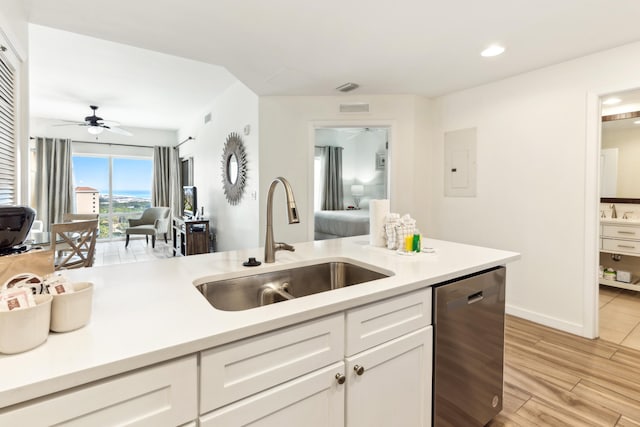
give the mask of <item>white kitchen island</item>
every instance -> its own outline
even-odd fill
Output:
[[[437,252],[403,256],[387,249],[368,246],[368,236],[295,244],[296,252],[277,252],[276,263],[244,268],[241,263],[249,257],[263,258],[261,249],[217,253],[72,271],[65,273],[70,280],[94,282],[93,316],[87,327],[68,333],[51,333],[46,343],[25,353],[0,356],[0,425],[45,425],[73,421],[81,425],[106,425],[129,422],[133,425],[197,425],[238,425],[247,414],[272,413],[274,406],[298,395],[286,416],[291,421],[300,410],[309,425],[342,425],[345,416],[358,416],[357,411],[344,408],[344,398],[357,400],[357,387],[345,389],[339,377],[357,371],[362,363],[380,363],[380,355],[411,354],[422,369],[420,378],[431,379],[431,285],[506,264],[519,258],[517,253],[428,239],[422,245],[435,248]],[[232,312],[215,310],[197,290],[193,284],[317,263],[323,260],[346,260],[394,273],[390,277],[249,310]],[[368,339],[356,330],[363,325],[375,326]],[[431,383],[414,385],[430,397]],[[375,380],[385,385],[385,369]],[[430,416],[430,407],[424,407],[422,417]],[[275,365],[270,354],[282,361]]]

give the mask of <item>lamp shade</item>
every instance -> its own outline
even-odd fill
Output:
[[[363,196],[364,194],[364,187],[363,185],[355,184],[351,186],[351,192],[352,196]]]

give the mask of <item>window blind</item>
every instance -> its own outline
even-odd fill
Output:
[[[16,200],[16,111],[15,86],[15,71],[3,53],[6,48],[0,45],[0,204],[15,204]]]

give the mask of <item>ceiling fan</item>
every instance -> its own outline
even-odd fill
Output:
[[[99,135],[105,130],[118,134],[128,136],[132,136],[132,133],[124,129],[119,128],[119,123],[111,121],[106,121],[102,118],[96,115],[96,112],[99,107],[94,105],[89,106],[93,111],[92,115],[84,117],[84,122],[73,122],[55,125],[53,126],[70,126],[74,125],[87,127],[88,132],[93,135]]]

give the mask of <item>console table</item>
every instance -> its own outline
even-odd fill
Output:
[[[209,252],[209,219],[195,219],[173,218],[172,234],[173,242],[173,256],[183,256],[206,253]]]

